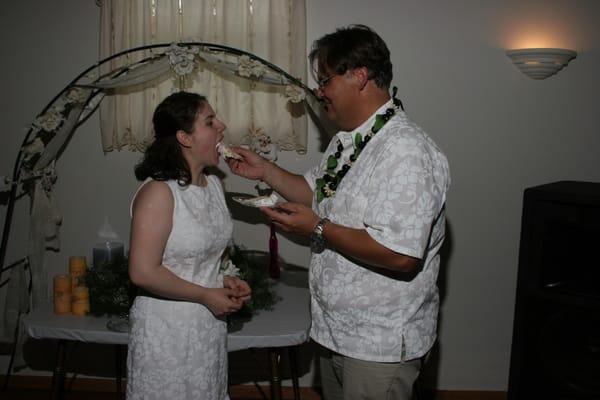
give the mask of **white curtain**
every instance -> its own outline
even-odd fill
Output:
[[[102,0],[100,50],[102,59],[127,49],[158,43],[185,42],[207,42],[238,48],[254,54],[276,65],[306,83],[306,41],[305,0]],[[151,87],[139,90],[118,91],[116,95],[106,97],[100,106],[103,150],[107,152],[125,147],[141,151],[151,142],[153,136],[151,122],[153,110],[161,100],[175,90],[183,89],[200,93],[206,96],[218,115],[227,125],[226,140],[233,144],[249,144],[257,135],[266,135],[282,150],[294,150],[300,153],[306,152],[307,126],[306,114],[302,104],[291,104],[282,94],[282,89],[233,76],[226,76],[199,68],[193,79],[177,80],[171,77],[156,82]],[[152,55],[151,50],[145,53],[115,58],[101,73],[135,62]]]

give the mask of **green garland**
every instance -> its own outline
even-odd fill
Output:
[[[89,290],[90,306],[90,314],[98,316],[108,314],[108,315],[127,316],[135,296],[136,288],[129,279],[128,270],[128,259],[124,258],[123,260],[106,263],[89,269],[86,275],[85,282]]]
[[[273,286],[273,281],[270,279],[268,271],[269,259],[269,253],[260,251],[247,250],[237,245],[232,245],[229,250],[229,257],[232,262],[239,271],[239,278],[247,282],[252,290],[251,298],[237,313],[233,314],[228,317],[228,328],[229,332],[241,329],[242,324],[249,320],[261,310],[272,310],[274,305],[280,298],[275,292]]]
[[[88,269],[85,280],[89,289],[90,301],[90,313],[97,316],[106,315],[115,315],[123,317],[127,316],[136,294],[136,288],[129,279],[128,270],[128,258]],[[275,294],[272,281],[269,277],[268,270],[269,253],[264,252],[246,250],[239,246],[234,245],[229,248],[229,258],[238,270],[239,277],[247,282],[252,290],[252,297],[239,311],[228,318],[228,329],[232,331],[239,330],[245,321],[249,320],[261,310],[271,310],[280,297]]]

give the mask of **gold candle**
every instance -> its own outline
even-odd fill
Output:
[[[54,313],[62,315],[71,313],[71,298],[70,294],[65,294],[54,298]]]
[[[71,256],[69,259],[69,273],[71,276],[72,280],[71,284],[73,288],[84,285],[85,283],[84,278],[87,268],[86,260],[85,256]]]
[[[73,315],[82,316],[88,315],[90,307],[88,298],[84,300],[74,300],[72,303],[71,308]]]
[[[72,296],[72,300],[75,301],[73,302],[82,300],[80,301],[86,300],[84,301],[89,301],[89,290],[87,287],[83,286],[78,286],[73,289]]]
[[[61,297],[65,295],[69,295],[70,297],[72,286],[72,281],[70,275],[59,275],[55,276],[53,282],[54,294],[54,298]]]

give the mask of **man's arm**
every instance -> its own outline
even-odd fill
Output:
[[[269,163],[265,171],[264,181],[287,200],[293,202],[299,203],[310,207],[312,202],[313,192],[308,184],[302,175],[294,174],[284,169],[273,163]]]
[[[420,264],[420,259],[395,252],[384,246],[372,238],[365,229],[352,228],[329,222],[324,225],[323,235],[329,246],[334,248],[340,253],[374,267],[405,273],[413,272]],[[320,218],[310,208],[296,203],[283,203],[276,209],[261,207],[262,211],[284,230],[306,236],[310,236]]]
[[[243,157],[243,160],[229,159],[227,162],[232,172],[237,175],[254,180],[262,180],[289,201],[302,204],[311,207],[313,192],[308,184],[302,175],[294,174],[263,158],[251,151],[243,148],[236,147],[232,149]]]
[[[354,258],[372,266],[404,273],[410,273],[415,271],[420,265],[420,260],[410,256],[395,252],[382,245],[371,237],[365,229],[359,229],[351,228],[329,222],[324,225],[323,236],[326,240],[329,246],[333,247],[340,253]]]

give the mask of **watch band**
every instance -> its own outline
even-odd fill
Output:
[[[310,236],[310,248],[313,253],[322,253],[326,246],[325,238],[323,237],[323,233],[324,227],[326,223],[330,222],[330,220],[326,218],[321,218],[315,226]]]

